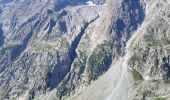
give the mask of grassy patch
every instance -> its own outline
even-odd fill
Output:
[[[134,81],[138,81],[143,80],[143,78],[141,74],[135,69],[133,67],[132,73],[134,80]]]
[[[148,35],[144,35],[144,39],[148,46],[162,46],[161,41],[159,39],[155,38],[152,36]]]
[[[148,46],[153,46],[151,47],[157,46],[161,46],[170,45],[170,39],[166,37],[158,38],[160,37],[154,37],[149,35],[145,35],[144,38],[144,39],[146,42]]]
[[[162,38],[164,39],[160,39],[162,40],[162,44],[165,45],[169,45],[170,43],[170,39],[166,38]]]
[[[55,50],[56,46],[56,45],[48,43],[32,43],[31,46],[36,50],[40,51],[40,50],[44,51],[51,50]]]
[[[53,48],[53,46],[49,44],[46,44],[45,47],[46,48],[50,50],[54,49]]]
[[[146,97],[150,97],[150,100],[165,100],[167,99],[163,98],[155,93],[151,91],[146,90],[146,91],[143,92],[143,95],[142,100],[146,100]]]
[[[158,80],[154,79],[156,80],[152,80],[152,82],[160,84],[161,82],[161,80],[157,79]]]
[[[166,99],[161,97],[158,95],[153,95],[152,98],[152,100],[166,100]]]
[[[141,57],[135,53],[134,53],[132,57],[131,56],[130,61],[134,62],[142,60],[141,59]]]

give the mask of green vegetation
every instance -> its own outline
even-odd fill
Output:
[[[54,51],[58,49],[59,47],[59,45],[62,49],[66,49],[64,48],[68,49],[70,46],[69,42],[66,40],[68,39],[62,38],[61,39],[57,41],[57,43],[52,42],[54,43],[46,43],[42,42],[42,43],[34,41],[33,40],[30,44],[32,48],[33,47],[35,50],[39,51],[43,51],[54,50]]]
[[[18,43],[8,43],[7,45],[2,48],[2,51],[6,51],[11,49],[19,45]]]
[[[89,60],[90,64],[93,65],[99,64],[107,57],[107,53],[105,52],[100,51],[100,53],[99,51],[96,55],[95,53],[91,55],[90,59]]]
[[[66,38],[62,38],[61,41],[61,47],[68,48],[70,47],[70,43],[68,42]]]
[[[108,42],[104,42],[104,44],[98,45],[94,52],[93,53],[88,60],[88,65],[89,79],[91,80],[95,80],[107,70],[109,66],[109,62],[111,62],[110,59],[111,61],[111,56],[110,56],[112,49],[111,51],[112,47],[113,46],[108,46],[109,44]]]
[[[136,45],[137,46],[133,48],[133,50],[135,53],[139,53],[140,52],[144,49]]]
[[[166,100],[166,99],[161,97],[158,95],[153,95],[152,98],[152,100]]]
[[[160,96],[151,91],[146,90],[146,91],[143,92],[143,95],[142,100],[146,100],[146,97],[150,97],[151,99],[152,100],[165,100],[167,99],[163,98]]]
[[[53,46],[49,44],[47,44],[43,47],[48,49],[50,50],[53,49]]]
[[[143,78],[141,74],[135,69],[133,67],[132,73],[134,80],[134,81],[138,81],[143,80]]]
[[[158,80],[154,79],[156,80],[152,80],[152,82],[160,84],[161,82],[161,80],[157,79]]]
[[[54,45],[47,43],[32,43],[31,46],[35,49],[39,51],[41,50],[45,51],[46,50],[55,50],[56,45]]]
[[[154,37],[149,35],[145,35],[144,38],[144,39],[146,42],[148,46],[153,46],[151,47],[158,46],[162,46],[169,45],[170,43],[170,39],[166,37],[161,38],[157,37]]]
[[[150,91],[147,90],[143,92],[142,96],[142,100],[147,100],[144,98],[148,97],[151,97],[154,93]]]
[[[93,80],[94,80],[103,73],[104,69],[103,61],[107,58],[107,54],[104,52],[99,52],[99,53],[91,55],[91,56],[88,61],[89,71],[90,69],[89,74],[89,78]]]
[[[162,40],[162,44],[165,45],[169,45],[170,43],[170,39],[166,37],[167,38],[160,39]]]
[[[132,57],[130,59],[131,63],[132,62],[140,61],[141,59],[141,57],[135,53],[134,53]]]

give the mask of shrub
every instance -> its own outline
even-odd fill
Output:
[[[144,35],[144,39],[148,46],[160,46],[169,45],[170,44],[170,40],[166,37],[158,38],[160,37],[155,37],[148,35]]]
[[[134,80],[134,81],[138,81],[143,80],[143,78],[141,74],[135,69],[133,67],[132,73]]]
[[[152,98],[152,100],[166,100],[166,99],[161,97],[158,95],[153,95]]]
[[[146,97],[150,97],[151,99],[152,100],[165,100],[167,99],[163,98],[151,91],[146,90],[146,91],[143,92],[143,95],[142,100],[146,100]]]
[[[162,38],[164,39],[160,39],[162,40],[162,44],[165,45],[169,45],[170,44],[170,40],[167,38]]]
[[[107,71],[111,64],[112,60],[112,56],[113,48],[117,49],[116,48],[113,42],[114,41],[109,40],[105,41],[101,44],[97,45],[92,54],[92,56],[91,54],[87,61],[88,69],[87,68],[88,72],[88,77],[89,81],[94,80],[95,80],[105,72]],[[80,54],[83,55],[85,54]]]
[[[141,59],[141,57],[135,53],[134,53],[132,57],[130,59],[131,63],[132,62],[140,61]]]

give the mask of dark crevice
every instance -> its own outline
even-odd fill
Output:
[[[54,68],[51,73],[50,71],[47,75],[45,81],[46,79],[46,88],[50,88],[50,90],[52,90],[58,86],[59,84],[67,74],[69,71],[70,73],[70,69],[73,62],[76,57],[77,53],[76,55],[76,50],[79,43],[82,37],[85,32],[85,31],[89,25],[95,21],[99,16],[96,17],[96,18],[87,23],[85,23],[83,29],[82,27],[80,32],[71,44],[71,46],[70,46],[68,54],[64,55],[67,57],[65,59],[61,61],[59,58],[61,58],[59,50],[57,53],[57,63],[58,64],[54,65]]]
[[[124,0],[124,2],[122,4],[121,12],[125,12],[124,13],[120,13],[120,18],[118,18],[116,22],[115,22],[113,26],[115,27],[113,29],[117,30],[116,31],[116,36],[122,38],[120,37],[126,36],[126,39],[129,39],[134,31],[137,30],[138,25],[142,24],[142,22],[143,22],[145,18],[145,14],[144,5],[143,6],[140,2],[140,0]]]
[[[131,26],[136,26],[135,29],[136,31],[137,27],[138,24],[142,24],[143,20],[144,22],[145,14],[144,7],[141,5],[140,0],[130,0],[129,7],[130,7],[129,12],[133,11],[134,12],[130,14],[131,21],[130,19]],[[136,12],[136,11],[138,10],[138,16]],[[125,1],[128,3],[128,1],[126,0]]]
[[[121,37],[121,32],[124,30],[126,26],[122,18],[121,20],[120,17],[116,22],[116,27],[117,33],[117,37]]]
[[[39,20],[35,22],[34,26],[32,26],[31,30],[25,37],[21,45],[18,45],[13,48],[11,52],[11,59],[12,61],[16,59],[26,48],[28,44],[28,43],[32,36],[34,32],[34,30],[38,25],[40,22]]]
[[[19,29],[31,22],[35,21],[37,19],[38,15],[39,14],[35,14],[35,15],[31,17],[25,22],[21,25],[20,25]]]
[[[135,30],[137,30],[138,25],[142,24],[143,20],[144,22],[145,15],[145,11],[143,6],[141,5],[140,0],[125,0],[125,5],[126,3],[129,7],[128,12],[130,12],[130,24],[128,29],[127,32],[129,36],[130,39],[131,33]],[[125,6],[122,7],[125,9]],[[132,30],[133,31],[130,30],[131,28]],[[136,12],[137,11],[139,12]]]
[[[64,64],[65,66],[67,62],[63,61],[62,62],[59,58],[62,56],[60,56],[60,52],[58,50],[57,52],[57,57],[58,59],[57,60],[55,66],[54,64],[54,69],[52,69],[52,71],[47,73],[45,80],[46,82],[46,87],[44,88],[48,89],[46,88],[50,88],[50,90],[51,90],[58,86],[58,85],[62,80],[67,72],[63,67]]]
[[[53,10],[49,9],[47,9],[47,15],[52,15],[54,13]]]
[[[67,26],[65,21],[60,21],[59,24],[59,30],[62,32],[67,32]]]
[[[67,11],[63,10],[58,16],[57,19],[61,19],[62,17],[67,15]]]
[[[166,56],[168,57],[163,57],[162,61],[164,62],[162,66],[163,70],[167,73],[164,75],[164,79],[166,79],[170,80],[170,55]]]
[[[76,57],[77,53],[76,55],[76,50],[79,43],[85,31],[89,25],[99,18],[99,16],[96,17],[96,18],[87,23],[85,23],[83,29],[82,27],[80,32],[71,44],[71,46],[69,50],[69,55],[71,55],[71,61],[73,62]]]
[[[5,38],[3,34],[4,33],[2,29],[2,25],[0,25],[0,47],[3,46],[4,42],[4,38]]]
[[[51,19],[49,25],[48,34],[51,33],[56,24],[56,21],[52,20],[54,19]]]
[[[50,20],[50,21],[45,27],[43,30],[44,32],[46,29],[48,34],[46,34],[46,38],[45,41],[49,36],[49,35],[53,30],[56,25],[57,21],[59,21],[59,19],[63,18],[62,17],[67,15],[67,12],[64,10],[58,15],[57,20],[51,19]],[[66,23],[65,21],[60,21],[59,23],[59,28],[61,32],[67,32],[67,28]]]
[[[44,28],[43,31],[47,30],[49,26],[49,22]]]
[[[3,12],[3,9],[0,8],[0,14],[4,13]]]
[[[10,20],[10,28],[13,32],[15,29],[15,27],[17,23],[18,18],[17,17],[15,13]]]

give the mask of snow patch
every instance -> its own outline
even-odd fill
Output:
[[[96,4],[95,4],[91,1],[89,1],[87,2],[88,6],[96,6]]]
[[[151,79],[150,78],[149,76],[145,76],[144,79],[145,80],[147,81]]]

